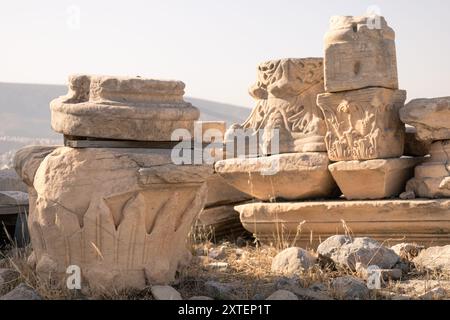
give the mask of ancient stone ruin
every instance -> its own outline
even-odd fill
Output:
[[[418,99],[405,104],[407,93],[399,88],[394,33],[383,17],[370,16],[352,17],[333,17],[326,36],[324,58],[299,58],[272,60],[258,65],[256,82],[250,89],[250,94],[257,102],[246,122],[232,125],[227,131],[221,122],[204,123],[199,125],[219,132],[219,139],[195,135],[200,111],[183,99],[184,86],[183,82],[101,76],[77,75],[70,77],[68,94],[50,102],[52,129],[64,135],[65,147],[26,147],[16,154],[15,169],[28,187],[30,210],[28,224],[33,250],[29,260],[43,280],[61,280],[70,265],[82,268],[84,282],[97,289],[143,288],[148,285],[173,283],[177,271],[191,260],[185,245],[192,227],[213,228],[217,237],[236,236],[248,231],[264,244],[280,243],[315,249],[324,256],[333,255],[330,243],[349,247],[360,242],[378,252],[375,241],[360,237],[370,237],[386,243],[415,242],[427,246],[450,243],[450,98]],[[194,159],[208,142],[219,142],[220,148],[210,149],[211,157],[219,159],[214,165]],[[181,140],[189,145],[188,161],[174,161],[174,151]],[[306,250],[295,248],[290,254],[316,261]],[[395,259],[384,268],[393,268],[399,257],[388,251]],[[350,269],[357,272],[355,260]]]
[[[67,140],[91,142],[98,147],[72,148],[67,146],[54,148],[30,147],[17,152],[15,162],[17,171],[29,188],[30,204],[29,227],[37,273],[47,279],[64,275],[68,266],[77,265],[82,269],[84,278],[92,287],[100,289],[123,288],[143,288],[148,283],[166,283],[172,281],[179,266],[188,262],[189,254],[186,248],[187,236],[194,221],[204,206],[207,193],[205,182],[213,170],[211,165],[174,165],[171,156],[172,131],[177,127],[192,131],[200,113],[196,108],[183,101],[183,83],[176,81],[161,81],[136,78],[121,78],[89,76],[70,77],[68,94],[51,102],[53,129],[65,135]],[[148,142],[149,146],[142,148],[126,148],[127,140]],[[159,144],[157,148],[150,148],[153,141],[166,142],[170,147]],[[121,148],[111,148],[115,142],[121,142]]]
[[[233,126],[229,131],[244,127],[255,129],[278,128],[280,138],[280,155],[259,154],[258,158],[234,154],[241,157],[216,162],[215,170],[232,185],[262,201],[237,206],[244,227],[266,243],[294,242],[302,247],[316,247],[322,241],[332,235],[349,232],[356,236],[366,236],[394,243],[404,240],[428,244],[449,243],[450,237],[450,192],[448,157],[450,146],[447,142],[449,129],[447,118],[450,104],[448,98],[415,100],[404,106],[407,91],[399,90],[395,46],[395,33],[383,17],[364,16],[360,17],[333,17],[325,38],[324,83],[322,83],[322,68],[318,68],[321,59],[289,59],[264,63],[258,69],[258,81],[250,93],[259,100],[248,121],[242,126]],[[274,159],[278,159],[275,173],[267,174],[267,168],[274,164]],[[298,98],[281,102],[281,98],[290,96]],[[317,95],[317,99],[307,99],[309,93]],[[316,140],[321,136],[326,148]],[[408,135],[404,123],[417,127],[408,127]],[[262,149],[268,142],[263,138]],[[429,152],[432,156],[424,158]]]

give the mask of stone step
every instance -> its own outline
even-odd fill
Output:
[[[366,236],[381,241],[388,241],[393,244],[403,242],[417,242],[424,245],[450,244],[450,199],[427,200],[421,199],[415,200],[337,201],[318,201],[275,203],[254,203],[234,207],[240,214],[240,218],[244,228],[256,235],[263,243],[275,243],[282,240],[292,245],[311,248],[316,248],[319,243],[332,235],[342,234],[348,231],[354,236]],[[297,232],[301,224],[301,233]]]

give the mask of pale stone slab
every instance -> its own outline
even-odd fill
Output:
[[[347,200],[372,200],[388,198],[397,196],[405,190],[405,186],[408,180],[414,176],[414,167],[425,159],[422,158],[406,158],[381,159],[362,161],[343,161],[329,165],[329,169],[333,177]]]
[[[448,244],[450,240],[450,200],[443,199],[437,200],[426,200],[421,199],[408,201],[394,200],[362,201],[317,201],[278,203],[255,203],[238,206],[234,208],[240,212],[240,218],[243,225],[246,229],[256,235],[259,240],[267,244],[276,244],[282,239],[292,245],[295,239],[295,245],[304,248],[315,248],[323,241],[329,237],[338,234],[343,234],[350,229],[352,237],[369,237],[377,240],[387,245],[407,241],[429,246],[429,245]],[[301,225],[301,233],[297,232]]]
[[[77,75],[69,77],[69,90],[68,94],[52,101],[50,105],[52,118],[52,128],[57,132],[70,136],[90,137],[112,139],[146,141],[173,141],[172,134],[175,129],[186,129],[193,136],[194,121],[199,118],[199,110],[183,100],[184,88],[184,83],[177,81],[167,81],[137,78]]]
[[[325,139],[330,160],[335,161],[362,160],[393,158],[402,157],[404,150],[405,128],[398,115],[399,110],[404,104],[406,97],[406,91],[380,88],[370,88],[340,93],[326,93],[318,96],[318,104],[324,114],[327,126],[327,133]]]
[[[326,153],[298,153],[274,155],[269,157],[251,158],[242,158],[230,159],[219,161],[215,164],[215,170],[230,184],[237,189],[263,201],[281,198],[291,200],[319,198],[330,197],[336,195],[337,187],[328,169],[329,161]]]
[[[450,140],[446,140],[444,141],[438,141],[433,143],[430,148],[430,153],[431,157],[427,158],[425,162],[415,168],[415,173],[414,178],[407,182],[406,191],[413,191],[417,197],[432,198],[450,198]]]
[[[382,87],[394,89],[398,89],[398,83],[397,66],[394,30],[388,26],[384,17],[376,16],[363,16],[359,17],[343,16],[336,16],[331,18],[329,30],[325,36],[325,88],[327,92],[336,92],[354,90],[369,87]]]
[[[31,239],[37,263],[36,272],[46,280],[50,276],[65,277],[68,265],[78,265],[83,271],[83,276],[93,289],[104,290],[128,288],[143,288],[148,284],[166,284],[172,281],[179,267],[188,262],[189,253],[186,247],[186,239],[193,223],[203,207],[206,200],[205,180],[212,174],[212,166],[201,165],[193,166],[176,166],[172,164],[170,150],[132,149],[76,149],[61,147],[46,155],[36,168],[36,161],[19,161],[16,166],[24,179],[30,184],[30,212],[28,222]],[[26,152],[32,160],[34,154],[31,148]],[[42,150],[38,149],[36,158],[40,158]]]
[[[416,99],[409,102],[404,107],[400,109],[400,117],[402,121],[417,128],[417,135],[419,139],[424,141],[431,140],[446,140],[450,139],[450,121],[448,120],[450,117],[450,97],[440,97],[442,98],[424,99]]]
[[[316,99],[317,94],[325,92],[323,81],[323,58],[292,58],[264,62],[258,66],[257,75],[257,81],[249,90],[251,96],[255,99],[257,103],[248,119],[241,125],[233,125],[226,135],[226,140],[233,139],[232,135],[238,130],[245,130],[255,135],[262,131],[262,146],[258,154],[274,154],[273,143],[279,143],[278,153],[303,152],[321,152],[326,151],[324,140],[326,129],[323,116],[317,106]],[[273,130],[278,130],[279,136],[272,135]]]

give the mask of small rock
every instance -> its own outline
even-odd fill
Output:
[[[412,200],[416,198],[416,196],[414,192],[415,191],[408,191],[401,193],[399,196],[400,199],[403,200]]]
[[[437,300],[442,299],[446,297],[446,291],[445,289],[441,287],[438,287],[431,290],[424,294],[419,296],[419,299],[426,300]]]
[[[218,248],[213,248],[209,251],[208,256],[209,257],[213,259],[217,259],[219,260],[224,258],[225,256],[225,246],[222,246]]]
[[[330,296],[323,291],[316,291],[314,290],[297,287],[295,288],[291,288],[292,293],[293,292],[299,297],[303,300],[333,300]]]
[[[317,258],[307,251],[301,248],[293,247],[282,251],[274,257],[271,268],[272,272],[276,273],[289,274],[293,274],[301,272],[310,268],[317,262]]]
[[[401,258],[392,250],[383,246],[375,240],[368,238],[353,238],[341,235],[337,235],[329,238],[320,244],[317,250],[318,254],[331,259],[338,265],[349,268],[354,271],[356,271],[356,263],[360,263],[366,268],[372,265],[375,265],[382,269],[391,269]]]
[[[395,280],[400,280],[403,274],[402,270],[400,269],[377,269],[373,271],[370,271],[378,276],[384,281]],[[362,278],[367,280],[369,275],[369,270],[359,263],[357,263],[357,265],[356,269],[359,274]]]
[[[420,252],[420,253],[417,257],[413,259],[413,263],[418,267],[426,269],[441,271],[445,272],[450,273],[450,245],[440,247],[431,247]]]
[[[227,300],[232,300],[234,296],[236,288],[234,284],[228,283],[222,283],[214,281],[207,281],[205,284],[205,292],[207,295],[216,299]]]
[[[344,277],[340,277],[333,280],[331,286],[334,291],[338,297],[347,300],[364,300],[369,298],[370,291],[364,282],[360,280],[350,276],[346,276]]]
[[[426,247],[413,243],[401,243],[391,247],[391,251],[392,250],[403,260],[409,261],[418,256],[421,251]]]
[[[265,296],[259,293],[258,293],[254,295],[251,300],[256,301],[260,301],[265,300]]]
[[[207,266],[212,269],[222,271],[228,270],[227,269],[229,265],[229,264],[225,262],[212,262],[214,263],[209,263]]]
[[[278,290],[269,296],[266,300],[299,300],[297,296],[293,293],[289,291],[285,290]]]
[[[205,296],[194,296],[188,299],[191,300],[200,300],[198,301],[202,300],[206,301],[207,300],[213,300],[215,299]]]
[[[0,300],[42,300],[42,298],[38,295],[34,289],[30,287],[23,283],[19,285],[14,289],[5,295],[1,297],[0,296]]]
[[[328,289],[326,285],[322,283],[316,283],[312,284],[309,288],[309,289],[317,292],[318,291],[327,291]]]
[[[155,300],[182,300],[182,298],[179,292],[172,287],[167,285],[165,286],[155,285],[151,287],[151,292]]]
[[[292,277],[283,277],[277,278],[275,282],[274,281],[274,286],[276,290],[285,289],[294,287],[298,287],[300,279],[296,276]]]

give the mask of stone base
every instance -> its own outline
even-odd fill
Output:
[[[444,141],[437,141],[431,145],[430,152],[431,157],[427,159],[424,163],[416,167],[414,178],[407,182],[406,191],[413,191],[418,197],[431,198],[450,198],[450,140],[446,140]]]
[[[351,200],[383,199],[397,196],[405,190],[406,182],[414,175],[414,167],[424,159],[422,158],[399,158],[395,159],[383,159],[364,161],[346,161],[335,163],[329,166],[329,170],[343,193],[346,199]]]
[[[406,201],[396,200],[370,201],[327,201],[288,203],[258,203],[243,205],[234,208],[240,213],[241,222],[246,229],[256,235],[259,240],[266,244],[270,243],[277,244],[282,240],[291,246],[295,245],[305,248],[315,248],[323,241],[332,235],[343,234],[350,231],[352,236],[359,237],[371,237],[381,242],[386,241],[390,244],[405,242],[416,242],[427,246],[450,244],[450,200],[441,199],[437,200],[427,200],[419,199]],[[297,233],[300,227],[301,232]]]
[[[302,153],[282,154],[268,157],[254,158],[240,158],[218,161],[215,166],[215,170],[230,184],[239,190],[261,200],[265,201],[276,199],[296,200],[301,199],[328,198],[337,194],[337,187],[328,169],[329,160],[326,153]]]

